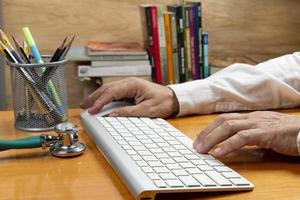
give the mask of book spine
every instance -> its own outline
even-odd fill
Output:
[[[166,34],[166,49],[167,55],[168,73],[168,80],[169,80],[168,84],[174,84],[173,73],[173,64],[172,47],[172,43],[171,36],[172,38],[171,32],[170,17],[170,13],[164,13],[165,32]]]
[[[177,6],[168,6],[168,11],[175,13],[176,17],[177,36],[177,44],[178,62],[179,80],[180,83],[182,83],[186,81],[185,58],[185,54],[184,31],[184,23],[183,6],[179,5]]]
[[[155,68],[156,82],[156,83],[161,84],[162,84],[161,67],[160,55],[159,50],[159,36],[158,32],[157,15],[157,10],[156,6],[152,6],[150,7],[151,15],[152,35],[153,41],[153,52]]]
[[[198,70],[196,65],[197,63],[197,59],[198,55],[196,51],[195,36],[196,38],[196,25],[194,15],[194,5],[190,6],[192,7],[188,7],[189,20],[190,34],[190,40],[191,58],[192,75],[192,79],[194,80],[198,78]]]
[[[162,81],[163,85],[167,85],[168,81],[167,61],[166,48],[165,31],[163,14],[164,10],[163,7],[159,5],[158,7],[157,5],[157,13],[158,27],[159,39],[160,55],[161,67]]]
[[[198,7],[198,44],[197,42],[198,46],[198,59],[199,75],[200,77],[198,78],[204,78],[203,71],[203,64],[202,47],[202,29],[203,31],[202,26],[202,7],[201,2],[199,2],[197,3]]]
[[[184,12],[185,16],[185,50],[185,59],[186,77],[186,81],[188,81],[192,80],[192,64],[191,55],[190,32],[189,15],[189,8],[191,7],[185,6]]]
[[[171,34],[172,53],[173,63],[173,77],[174,83],[179,83],[179,73],[178,58],[178,54],[177,37],[177,33],[176,18],[175,13],[171,13],[170,16]]]
[[[150,6],[142,6],[144,5],[140,6],[140,11],[142,23],[143,35],[144,41],[144,45],[147,50],[149,55],[149,59],[151,66],[151,75],[152,81],[156,82],[155,64],[154,59],[153,39],[152,34],[151,17],[151,13]]]
[[[210,76],[210,68],[209,63],[208,46],[208,34],[205,32],[203,32],[202,37],[202,41],[203,47],[202,51],[203,55],[203,62],[204,72],[203,70],[204,74],[204,78],[208,78],[206,77]]]

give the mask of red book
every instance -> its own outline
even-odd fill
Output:
[[[157,10],[156,6],[152,6],[150,7],[151,15],[151,24],[152,28],[153,46],[153,52],[155,69],[156,81],[158,84],[162,84],[161,64],[160,57],[159,37],[158,29],[157,16]]]

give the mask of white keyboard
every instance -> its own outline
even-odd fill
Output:
[[[253,185],[237,173],[210,155],[197,153],[192,147],[192,140],[186,136],[163,119],[138,118],[108,117],[90,116],[90,119],[83,119],[85,127],[93,138],[99,148],[104,154],[113,167],[121,177],[137,199],[154,199],[155,194],[162,192],[186,192],[209,191],[248,190],[253,189]],[[130,178],[127,174],[131,174]]]

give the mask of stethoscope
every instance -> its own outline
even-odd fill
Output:
[[[37,136],[32,136],[14,140],[0,140],[0,151],[12,149],[16,149],[35,148],[42,147],[44,150],[46,147],[50,147],[50,151],[52,155],[59,157],[69,157],[76,156],[81,154],[85,151],[86,147],[84,144],[79,142],[78,135],[79,130],[78,126],[68,122],[60,123],[60,124],[56,125],[54,129],[57,134],[57,136],[48,135],[44,134]]]

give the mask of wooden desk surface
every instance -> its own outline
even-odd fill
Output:
[[[38,149],[12,150],[0,152],[0,199],[68,199],[108,199],[112,200],[121,199],[133,199],[130,193],[109,165],[93,143],[83,130],[80,134],[80,138],[87,146],[87,151],[79,157],[63,159],[54,157],[49,154],[47,150]],[[158,199],[224,199],[228,200],[239,199],[249,200],[266,199],[300,199],[300,158],[283,156],[270,151],[247,148],[236,152],[229,156],[221,160],[252,182],[255,186],[254,190],[249,192],[203,193],[159,196]],[[208,115],[206,116],[198,116],[176,119],[170,119],[169,122],[188,135],[193,138],[195,133],[201,129],[217,115]],[[13,125],[13,112],[0,112],[0,139],[14,139],[39,133],[27,133],[16,130]],[[79,115],[80,109],[72,109],[69,114],[70,121],[81,126]],[[287,113],[300,115],[300,109],[283,111]]]

